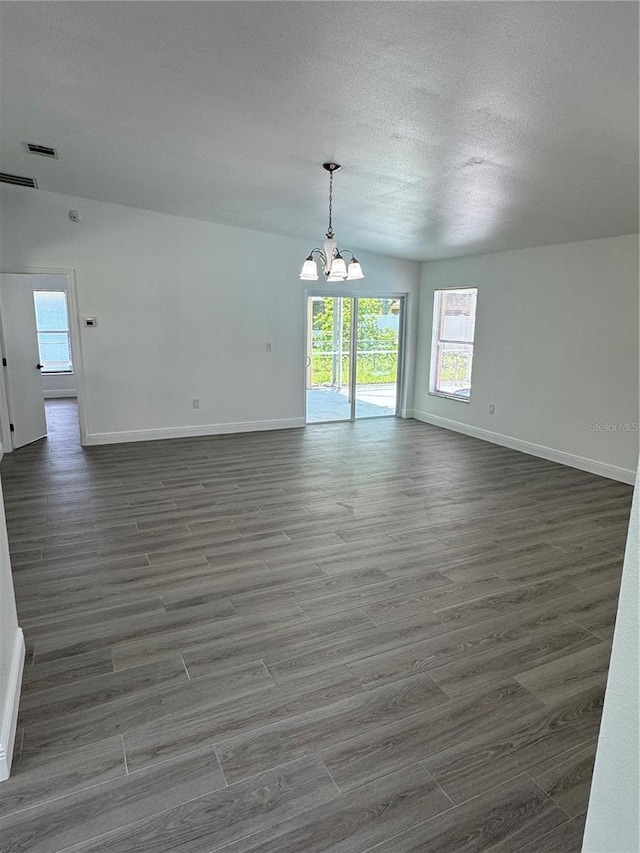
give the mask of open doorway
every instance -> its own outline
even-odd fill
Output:
[[[0,273],[0,343],[3,367],[0,385],[0,421],[3,445],[6,451],[14,450],[45,437],[49,431],[44,401],[67,400],[78,422],[78,400],[80,393],[80,360],[75,292],[72,272],[39,272]],[[81,421],[76,425],[82,437]]]
[[[402,357],[402,343],[404,298],[388,296],[375,297],[307,296],[306,423],[317,423],[394,416],[398,413]]]
[[[79,425],[79,420],[77,399],[69,397],[62,397],[58,398],[45,398],[45,412],[47,428],[47,442],[53,442],[59,452],[60,446],[64,446],[65,452],[75,452],[81,448]]]

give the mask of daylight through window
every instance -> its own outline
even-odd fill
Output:
[[[73,373],[66,293],[62,291],[34,291],[34,298],[40,363],[42,364],[42,373]]]
[[[463,401],[470,400],[477,293],[477,288],[437,290],[434,294],[434,315],[431,358],[430,393],[436,394]]]

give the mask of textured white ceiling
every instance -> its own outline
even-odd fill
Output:
[[[638,231],[638,4],[634,2],[2,2],[0,169],[37,177],[41,189],[306,238],[316,245],[325,231],[327,176],[319,164],[331,158],[344,165],[335,180],[335,228],[342,245],[368,248],[403,257],[427,259],[610,236]],[[25,153],[22,140],[58,147],[59,160],[50,161]]]

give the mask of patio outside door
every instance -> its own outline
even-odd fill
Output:
[[[403,297],[365,297],[309,296],[307,304],[306,415],[307,423],[353,420],[360,418],[392,416],[397,413],[401,350]]]

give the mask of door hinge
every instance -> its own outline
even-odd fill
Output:
[[[7,359],[3,357],[2,360],[2,366],[6,367],[7,365]]]
[[[14,432],[15,430],[14,424],[12,423],[11,422],[9,426],[10,428],[10,432]]]

